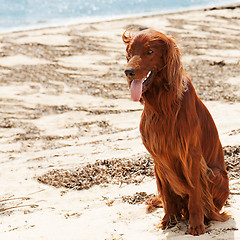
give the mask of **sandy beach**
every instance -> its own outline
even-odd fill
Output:
[[[0,239],[43,240],[105,240],[214,239],[240,239],[240,71],[240,4],[231,6],[100,22],[0,34],[0,183]],[[146,212],[145,200],[156,193],[156,187],[153,171],[153,162],[140,140],[139,123],[143,105],[131,101],[123,70],[126,63],[125,48],[121,38],[124,31],[129,27],[133,29],[152,28],[178,39],[178,44],[181,49],[184,68],[191,78],[197,92],[211,113],[216,123],[224,150],[226,163],[230,180],[230,195],[224,209],[233,216],[226,222],[211,222],[204,235],[197,237],[187,235],[188,223],[183,221],[177,224],[174,228],[163,231],[156,228],[164,214],[161,207],[150,213]]]

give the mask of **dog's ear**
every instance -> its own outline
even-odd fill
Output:
[[[125,44],[129,44],[133,38],[133,37],[129,31],[127,30],[123,33],[122,38],[122,39]]]
[[[123,33],[122,38],[123,41],[126,45],[126,49],[127,54],[126,56],[128,62],[130,58],[129,56],[130,55],[129,53],[130,47],[130,43],[132,40],[134,36],[127,30]]]
[[[182,96],[183,88],[182,83],[183,69],[181,59],[181,54],[179,49],[175,42],[174,38],[172,37],[167,37],[166,47],[164,57],[165,67],[166,79],[170,88],[172,88],[177,95],[178,99]]]

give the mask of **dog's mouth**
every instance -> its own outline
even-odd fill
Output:
[[[148,86],[149,86],[154,74],[154,70],[150,70],[152,71],[149,71],[147,75],[144,79],[144,81],[142,85],[143,85],[142,89],[142,93],[143,93],[147,90]]]
[[[131,97],[133,101],[140,101],[141,98],[143,93],[147,90],[150,85],[152,79],[154,75],[154,70],[152,70],[147,73],[146,77],[145,77],[140,80],[132,80],[130,84],[130,87]]]

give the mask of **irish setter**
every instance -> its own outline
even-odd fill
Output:
[[[124,33],[122,38],[126,45],[127,61],[125,72],[133,101],[139,101],[145,106],[141,117],[140,130],[143,143],[153,158],[155,164],[154,168],[159,196],[162,201],[165,214],[161,222],[161,228],[165,229],[173,226],[181,219],[189,219],[189,234],[198,235],[205,233],[205,224],[210,220],[226,221],[229,217],[226,213],[219,213],[228,198],[229,190],[228,174],[225,167],[223,151],[215,124],[208,110],[198,97],[190,80],[183,70],[180,51],[173,38],[154,30],[147,29],[134,35]]]

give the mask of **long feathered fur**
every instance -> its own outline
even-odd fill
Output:
[[[189,218],[190,227],[189,234],[198,235],[204,233],[203,219],[224,221],[230,218],[226,213],[219,213],[227,198],[229,193],[228,179],[223,156],[222,148],[214,122],[210,114],[202,102],[197,96],[188,76],[184,73],[181,61],[181,53],[173,38],[167,36],[154,30],[148,30],[134,36],[123,33],[123,40],[126,44],[128,67],[135,68],[140,76],[145,66],[152,65],[141,54],[140,48],[145,46],[148,41],[150,46],[153,41],[159,44],[160,58],[154,66],[154,78],[147,90],[142,95],[141,101],[144,105],[140,126],[143,143],[153,158],[155,163],[155,172],[159,194],[163,202],[165,213],[162,223],[163,228],[168,227],[177,216]],[[128,53],[134,49],[130,48],[134,48],[137,53],[139,61],[135,64],[133,56]],[[196,201],[196,206],[199,210],[194,209],[194,201]]]

